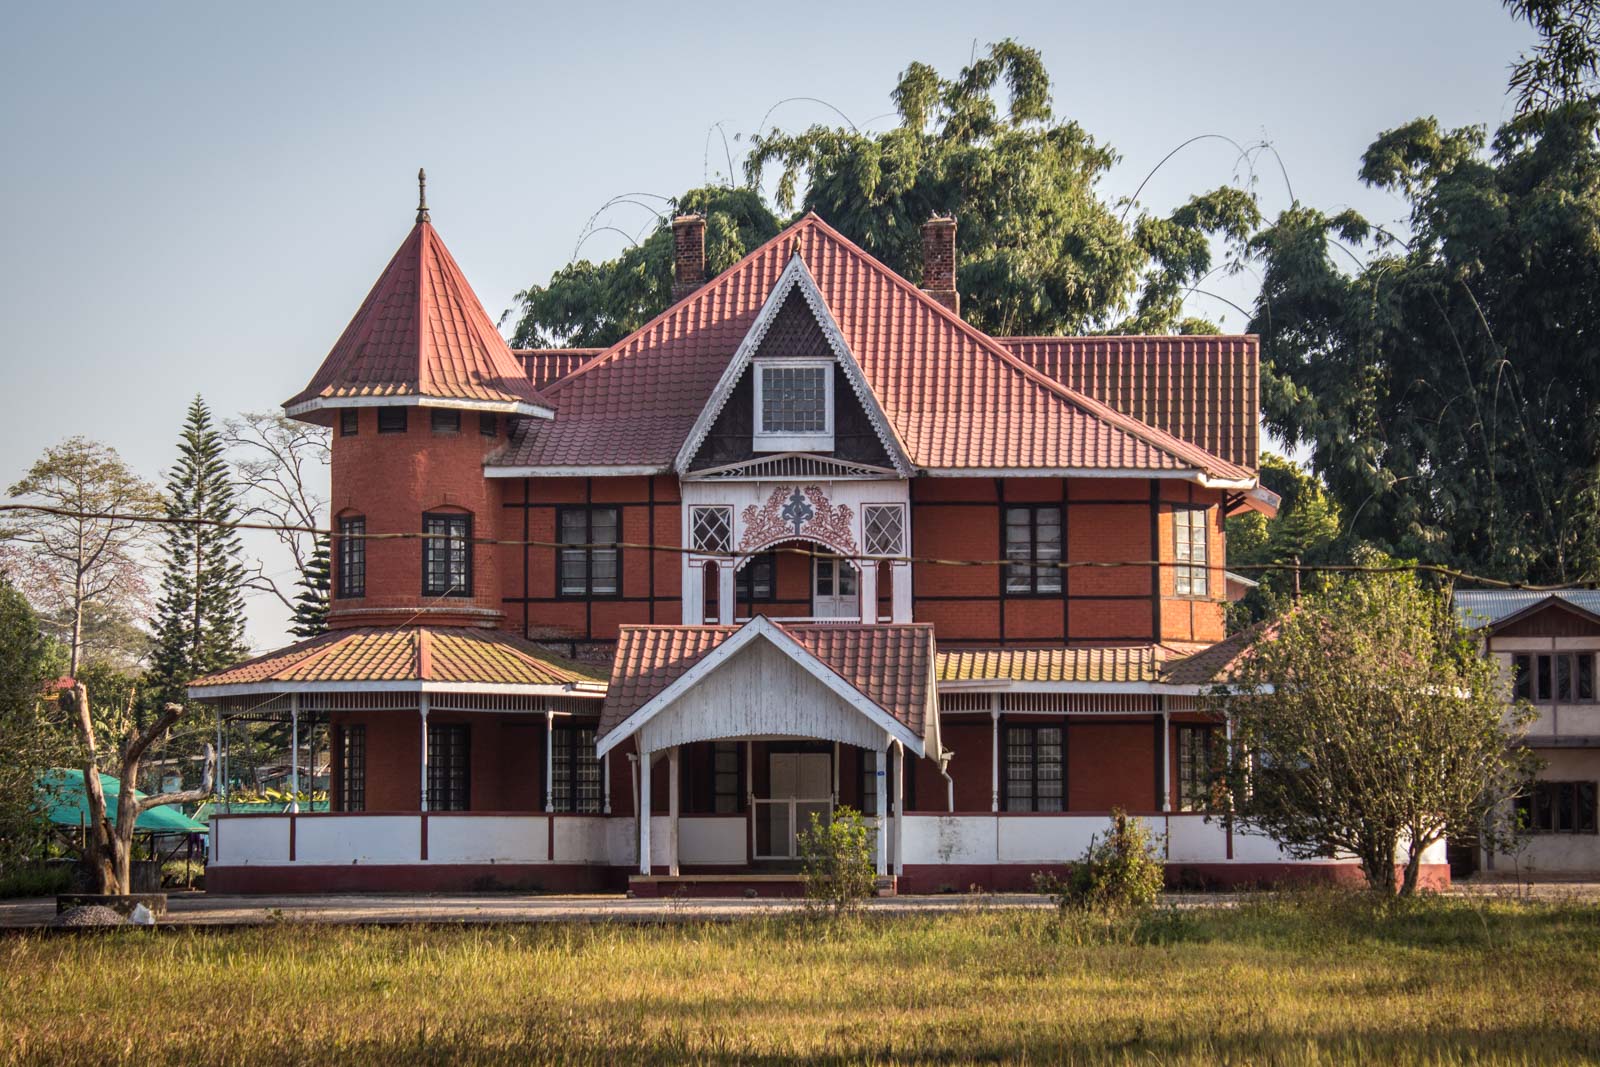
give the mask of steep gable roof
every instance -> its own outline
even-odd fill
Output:
[[[998,342],[1036,369],[1069,388],[1101,400],[1118,411],[1171,434],[1228,461],[1253,470],[1258,467],[1259,417],[1259,340],[1254,336],[1108,336],[1084,337],[999,337]]]
[[[329,417],[316,413],[339,407],[405,404],[462,407],[548,417],[551,409],[494,325],[430,222],[420,217],[306,388],[283,405],[289,415],[319,422]]]
[[[1007,471],[1133,471],[1194,479],[1240,489],[1255,484],[1253,472],[1115,410],[1041,374],[812,215],[806,216],[617,345],[550,387],[549,396],[560,412],[554,421],[527,424],[489,465],[491,475],[598,466],[668,471],[793,256],[797,252],[912,465],[941,474],[980,474]]]

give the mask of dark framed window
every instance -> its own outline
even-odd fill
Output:
[[[491,412],[481,412],[478,416],[478,428],[481,435],[487,437],[495,437],[498,433],[498,419],[496,414]]]
[[[428,781],[428,807],[430,811],[470,811],[470,727],[465,724],[430,724],[428,729],[427,777]]]
[[[743,810],[742,766],[739,742],[714,742],[712,755],[713,765],[713,811],[717,813],[737,813]]]
[[[1218,754],[1215,747],[1217,730],[1212,726],[1179,724],[1176,728],[1178,805],[1179,811],[1203,811],[1209,809],[1211,802],[1211,789],[1216,766],[1214,761]]]
[[[365,811],[366,737],[364,724],[344,726],[340,770],[340,792],[341,810],[347,812]]]
[[[1517,698],[1537,703],[1592,703],[1597,701],[1595,678],[1595,654],[1589,652],[1547,654],[1518,654],[1513,657],[1514,679],[1514,693]]]
[[[1011,812],[1060,812],[1065,810],[1065,778],[1064,771],[1065,729],[1058,725],[1006,725],[1002,732],[1005,747],[1004,810]]]
[[[423,519],[423,582],[422,593],[426,596],[470,597],[472,593],[472,516],[460,513],[425,513]]]
[[[460,432],[461,426],[461,417],[460,412],[455,410],[434,408],[431,412],[431,430],[437,434],[455,434]]]
[[[1176,577],[1176,596],[1207,597],[1209,593],[1209,510],[1201,507],[1174,507],[1173,512],[1175,573]]]
[[[614,547],[603,547],[618,543],[620,530],[620,510],[614,507],[572,507],[559,510],[559,540],[564,545],[596,547],[563,548],[559,552],[559,595],[563,597],[596,598],[620,596],[620,552]]]
[[[551,803],[554,811],[570,813],[600,813],[602,809],[602,771],[600,762],[596,755],[595,727],[563,723],[551,731],[552,757]]]
[[[752,603],[776,600],[776,553],[768,552],[754,556],[736,572],[737,601]]]
[[[347,408],[340,410],[340,431],[342,436],[353,436],[359,434],[359,409]]]
[[[338,567],[336,594],[339,598],[359,598],[365,595],[366,546],[364,537],[366,530],[364,515],[339,518]]]
[[[1012,505],[1004,508],[1004,541],[1006,558],[1012,562],[1007,566],[1005,588],[1008,595],[1058,595],[1063,587],[1062,571],[1056,565],[1062,559],[1062,509],[1055,505]]]
[[[406,433],[408,426],[408,408],[396,406],[378,407],[378,430],[379,434],[392,433]]]
[[[1538,834],[1566,833],[1571,834],[1596,834],[1600,823],[1597,813],[1597,796],[1600,784],[1594,781],[1535,781],[1531,794],[1518,798],[1517,805],[1524,825],[1530,832]]]
[[[875,750],[862,749],[861,753],[862,771],[861,775],[862,797],[862,814],[869,817],[877,815],[876,794],[876,781],[879,761],[884,759],[884,754]],[[896,786],[896,761],[890,758],[886,761],[885,796],[888,803],[892,808]],[[913,788],[916,775],[908,774],[905,789],[902,796],[902,804],[907,811],[914,807]]]

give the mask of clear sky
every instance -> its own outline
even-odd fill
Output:
[[[1199,133],[1274,144],[1298,199],[1329,210],[1349,204],[1385,222],[1402,214],[1399,203],[1356,182],[1359,154],[1379,132],[1426,113],[1450,124],[1497,123],[1507,116],[1506,67],[1530,37],[1494,0],[1347,0],[1339,4],[1256,0],[993,3],[618,4],[388,3],[11,5],[0,40],[0,206],[8,220],[0,251],[0,479],[8,486],[47,445],[79,432],[108,442],[151,479],[170,465],[185,406],[199,391],[219,416],[274,407],[304,385],[412,224],[417,166],[427,166],[433,220],[493,317],[509,306],[515,292],[567,262],[589,217],[615,193],[671,194],[728,171],[720,135],[750,134],[773,105],[791,96],[821,97],[860,125],[884,126],[895,75],[914,59],[953,75],[977,47],[1010,36],[1041,50],[1054,80],[1054,107],[1123,155],[1104,191],[1128,196],[1165,153]],[[1140,200],[1155,211],[1235,177],[1235,149],[1210,140],[1183,151],[1147,185]],[[250,642],[259,649],[282,641],[283,613],[265,598],[252,598]],[[793,101],[774,110],[768,124],[796,128],[835,117],[820,105]],[[1264,159],[1257,186],[1269,215],[1289,203],[1282,176]],[[1198,296],[1190,309],[1237,331],[1245,316]],[[641,208],[621,205],[602,220],[636,233],[652,219]],[[624,239],[604,232],[583,248],[592,259],[618,251]],[[1251,280],[1219,280],[1220,292],[1248,307]]]

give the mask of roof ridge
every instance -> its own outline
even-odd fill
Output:
[[[1127,340],[1132,341],[1151,341],[1254,340],[1259,343],[1260,335],[1251,333],[1233,334],[1217,333],[1213,334],[1078,334],[1056,335],[997,335],[993,338],[1000,343],[1083,342]]]

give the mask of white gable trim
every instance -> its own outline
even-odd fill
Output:
[[[551,407],[520,401],[502,401],[437,397],[411,393],[379,396],[317,397],[283,406],[288,417],[297,417],[317,411],[348,408],[381,407],[433,407],[494,413],[517,414],[546,419],[554,418],[555,412]]]
[[[695,456],[765,337],[772,323],[793,289],[798,286],[859,400],[900,476],[910,476],[913,466],[864,376],[802,257],[797,254],[792,256],[725,370],[678,453],[674,466],[679,475],[686,475]]]
[[[596,744],[596,754],[601,757],[628,738],[694,687],[700,681],[730,659],[741,649],[758,639],[764,639],[786,654],[833,693],[919,757],[925,754],[924,741],[902,723],[850,685],[836,672],[764,616],[758,616],[724,641],[698,663],[638,709]],[[937,715],[935,708],[928,708],[926,714]]]

